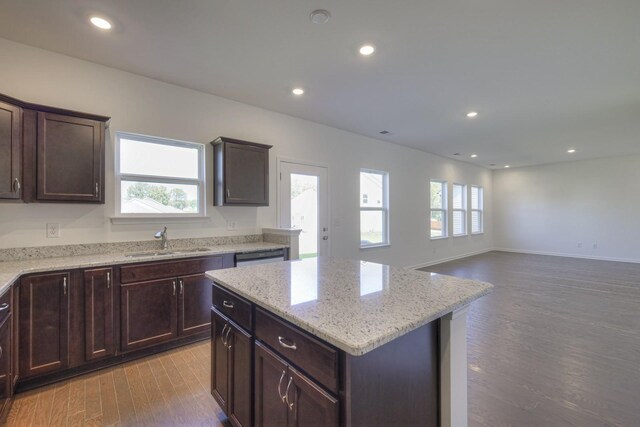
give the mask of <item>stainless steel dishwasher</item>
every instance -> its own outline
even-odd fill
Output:
[[[285,253],[284,249],[276,249],[274,250],[268,250],[251,252],[239,253],[235,254],[236,267],[246,266],[251,265],[271,263],[285,261]]]

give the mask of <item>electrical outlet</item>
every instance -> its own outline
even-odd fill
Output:
[[[598,248],[598,244],[596,243],[593,244],[593,249],[597,249]]]
[[[578,244],[577,242],[577,247],[580,248],[582,248],[583,245],[580,241]]]
[[[46,228],[47,238],[59,238],[60,236],[60,224],[58,223],[47,223]]]
[[[227,230],[229,231],[233,231],[237,230],[237,222],[235,221],[227,221]]]

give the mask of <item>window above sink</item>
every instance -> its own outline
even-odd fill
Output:
[[[115,175],[116,179],[116,207],[115,218],[203,218],[206,212],[204,144],[133,134],[122,132],[116,132],[116,143]]]

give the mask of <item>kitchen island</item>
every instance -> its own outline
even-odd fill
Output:
[[[490,292],[491,284],[362,261],[321,257],[310,259],[206,272],[213,281],[212,393],[234,425],[333,425],[356,426],[387,425],[429,425],[466,426],[466,307],[474,300]]]

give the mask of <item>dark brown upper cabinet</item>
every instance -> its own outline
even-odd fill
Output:
[[[95,202],[104,203],[104,123],[94,120],[52,113],[38,112],[37,125],[37,200],[46,201]]]
[[[20,199],[22,194],[21,190],[22,182],[22,108],[18,106],[0,101],[0,199]]]
[[[95,115],[28,103],[0,94],[0,199],[21,199],[26,202],[104,203],[105,129],[110,117]]]
[[[272,146],[223,137],[219,137],[211,143],[214,147],[214,206],[269,206],[269,150]]]

